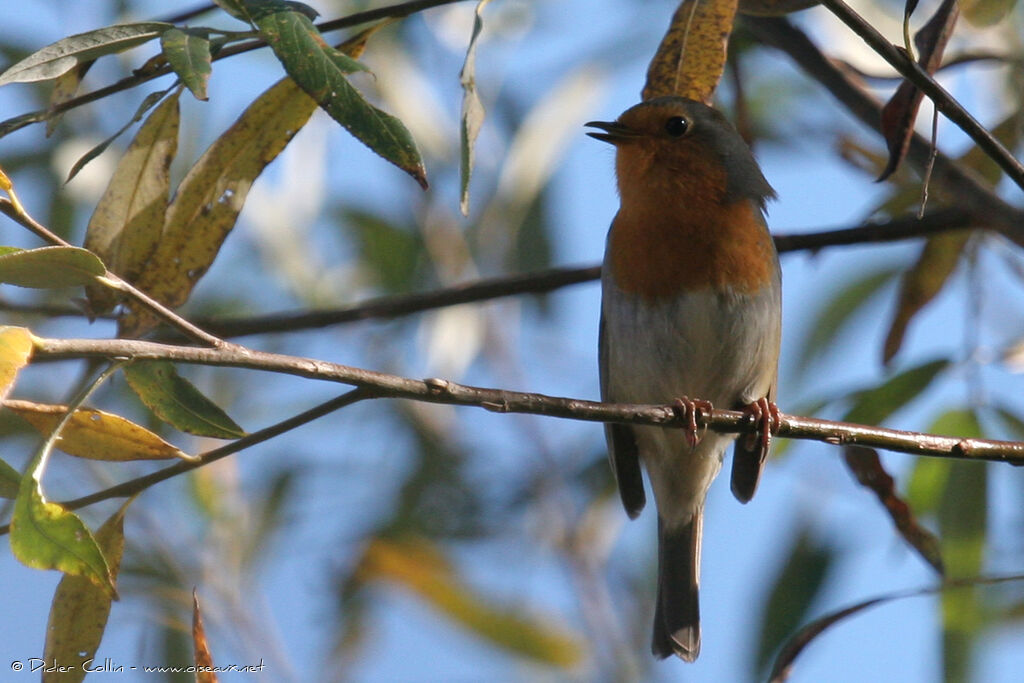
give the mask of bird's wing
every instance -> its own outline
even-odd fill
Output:
[[[631,426],[622,424],[605,423],[605,431],[610,463],[617,483],[623,505],[630,518],[635,518],[642,511],[646,501],[641,472],[638,450],[635,436]],[[609,360],[607,336],[604,315],[602,311],[599,332],[599,356],[601,395],[603,401],[615,401],[614,397],[609,397]]]

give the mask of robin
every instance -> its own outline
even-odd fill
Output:
[[[698,101],[662,96],[631,107],[614,122],[588,122],[590,136],[615,145],[620,207],[608,233],[602,273],[602,301],[599,350],[602,400],[623,403],[674,403],[687,429],[608,423],[605,428],[610,460],[626,513],[634,519],[646,503],[639,463],[647,469],[658,512],[658,589],[651,652],[661,659],[673,653],[687,661],[696,660],[700,649],[698,593],[703,512],[706,494],[721,465],[726,447],[736,440],[731,480],[732,493],[745,504],[754,494],[779,416],[774,402],[781,329],[780,269],[776,250],[764,219],[764,203],[775,196],[746,143],[722,114]],[[699,418],[714,406],[747,411],[759,425],[758,431],[737,440],[735,435],[698,431]]]

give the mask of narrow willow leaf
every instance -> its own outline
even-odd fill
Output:
[[[878,454],[874,449],[853,445],[849,445],[844,448],[844,458],[847,465],[861,485],[872,491],[885,508],[899,533],[912,548],[942,576],[945,572],[941,551],[941,545],[937,537],[918,522],[910,505],[899,496],[895,489],[895,482],[885,469]]]
[[[670,26],[648,68],[647,77],[642,93],[642,99],[646,101],[659,96],[676,95],[710,103],[725,66],[728,38],[732,28],[738,0],[683,0],[673,15]]]
[[[0,498],[15,499],[19,489],[21,479],[21,475],[12,467],[0,458]]]
[[[75,247],[54,246],[25,250],[16,250],[0,253],[0,282],[28,288],[55,288],[84,285],[93,282],[95,278],[106,274],[106,269],[101,261],[93,254],[87,250]]]
[[[44,672],[42,680],[46,683],[76,683],[84,679],[87,672],[84,664],[92,660],[102,640],[112,604],[112,595],[84,577],[65,575],[59,583],[52,602],[48,621],[43,659],[48,662],[57,662],[69,670]],[[124,547],[124,515],[133,498],[125,502],[97,531],[95,539],[107,562],[112,580],[116,582]]]
[[[226,439],[245,437],[245,432],[231,418],[190,383],[179,375],[171,363],[163,361],[136,362],[123,370],[130,386],[148,408],[159,418],[179,430],[201,436]]]
[[[0,328],[0,400],[6,397],[12,388],[21,369],[27,365],[33,349],[33,336],[27,329],[19,327],[4,326]]]
[[[214,0],[214,4],[218,6],[233,17],[240,20],[248,23],[248,17],[246,13],[241,0]]]
[[[0,75],[0,85],[17,82],[30,82],[53,79],[67,72],[80,63],[126,50],[154,39],[174,25],[160,22],[142,22],[112,26],[66,37],[45,47],[13,65]]]
[[[759,680],[771,656],[804,619],[823,588],[836,558],[835,550],[814,540],[805,528],[795,538],[789,550],[788,559],[774,579],[771,591],[762,611],[759,643],[751,680]]]
[[[361,64],[328,45],[305,15],[276,0],[247,0],[246,5],[259,30],[293,80],[334,119],[373,151],[410,175],[426,190],[427,184],[421,157],[411,135],[400,120],[369,104],[344,76],[357,70],[366,70]]]
[[[979,574],[983,566],[987,534],[986,521],[988,513],[988,463],[956,460],[951,463],[947,485],[939,510],[939,526],[947,568],[951,577],[967,577]],[[985,624],[985,614],[978,590],[972,589],[945,593],[942,598],[943,637],[942,641],[944,670],[947,680],[969,680],[968,669],[976,642]]]
[[[27,566],[40,569],[57,569],[69,575],[85,577],[109,595],[116,596],[110,571],[102,552],[88,528],[74,513],[57,504],[45,501],[36,472],[41,453],[31,463],[28,472],[22,478],[10,525],[10,544],[15,557]]]
[[[88,224],[84,245],[106,263],[112,271],[130,283],[134,283],[156,247],[161,235],[169,194],[169,169],[177,150],[180,118],[178,90],[156,108],[141,127],[121,159]],[[118,300],[117,294],[108,287],[96,283],[85,287],[93,313],[102,313],[111,309]]]
[[[906,330],[912,319],[938,295],[955,271],[971,233],[967,231],[956,231],[929,237],[924,245],[916,263],[902,277],[898,303],[883,348],[883,362],[888,364],[901,348]]]
[[[94,147],[74,163],[65,182],[71,181],[81,169],[87,164],[105,151],[110,144],[133,125],[144,117],[147,112],[159,103],[162,98],[178,86],[173,85],[169,89],[148,94],[139,106],[131,119],[114,134]]]
[[[213,670],[215,665],[210,650],[202,618],[198,597],[194,588],[193,591],[192,640],[194,651],[194,663],[199,671],[196,677],[197,683],[216,683],[217,677]]]
[[[961,0],[962,11],[966,19],[973,25],[979,27],[986,27],[991,26],[1003,20],[1017,4],[1017,0]]]
[[[79,64],[74,68],[55,79],[54,86],[49,99],[49,105],[52,109],[75,96],[85,75],[95,62],[90,60]],[[63,113],[51,113],[46,120],[46,137],[50,137],[63,117]]]
[[[187,455],[152,432],[120,416],[91,408],[78,408],[65,425],[56,443],[57,447],[69,455],[89,459],[107,461],[123,461],[169,459],[173,458],[190,459]],[[6,400],[4,406],[25,420],[44,435],[50,434],[67,411],[67,406],[46,404],[17,400]]]
[[[474,159],[475,143],[484,120],[485,112],[476,87],[475,65],[477,42],[483,27],[482,12],[490,0],[479,0],[474,15],[474,23],[463,66],[460,75],[460,83],[464,91],[460,131],[460,209],[463,215],[468,216],[469,208],[469,185]]]
[[[819,357],[832,346],[833,342],[855,314],[859,311],[884,287],[896,277],[897,271],[891,267],[856,278],[847,284],[834,295],[817,313],[799,354],[799,366],[801,370],[806,370],[814,359]]]
[[[574,638],[533,617],[528,617],[514,608],[501,607],[490,604],[459,578],[437,547],[423,540],[392,541],[378,538],[368,546],[360,570],[362,580],[383,579],[402,585],[475,635],[521,656],[550,665],[569,668],[577,664],[581,656],[580,647]]]
[[[135,284],[155,299],[173,308],[185,302],[196,283],[212,264],[228,234],[234,226],[252,183],[310,118],[317,105],[290,79],[284,79],[259,96],[230,128],[207,149],[181,182],[173,199],[167,209],[162,236]],[[133,310],[120,320],[120,335],[137,336],[154,327],[159,320],[148,310]]]
[[[879,424],[922,393],[931,383],[950,363],[946,360],[935,360],[909,369],[892,377],[880,386],[859,392],[853,405],[844,417],[845,421],[871,425]]]
[[[160,38],[163,53],[168,63],[181,80],[197,99],[204,101],[208,99],[207,86],[212,70],[212,60],[209,39],[205,32],[194,30],[173,28],[163,33]]]

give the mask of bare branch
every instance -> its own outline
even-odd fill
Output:
[[[743,17],[743,24],[757,40],[787,54],[810,76],[818,81],[856,117],[869,128],[880,130],[881,104],[815,46],[803,32],[785,19]],[[955,198],[959,207],[975,216],[984,217],[987,224],[1019,245],[1024,246],[1024,213],[998,197],[976,173],[940,153],[936,156],[932,182],[933,186],[942,187],[947,195]],[[926,138],[916,134],[912,137],[908,158],[922,172],[926,168],[932,148]]]
[[[203,453],[193,459],[179,462],[156,472],[133,479],[89,495],[60,503],[67,509],[75,510],[110,498],[126,498],[141,492],[153,485],[178,475],[206,465],[306,424],[314,420],[365,399],[375,398],[373,391],[365,388],[357,388],[284,420],[225,445]],[[0,525],[0,535],[9,533],[9,525]]]
[[[860,37],[878,54],[916,86],[933,101],[937,109],[958,126],[991,158],[995,161],[1018,186],[1024,189],[1024,166],[1010,152],[919,65],[889,41],[871,25],[850,8],[843,0],[821,0],[823,4]]]
[[[673,427],[686,426],[671,406],[616,404],[522,392],[468,386],[436,378],[419,380],[313,359],[257,351],[237,346],[222,348],[187,347],[132,340],[64,339],[36,339],[33,360],[85,358],[128,358],[132,360],[163,360],[205,365],[242,368],[286,374],[352,385],[370,390],[374,397],[400,398],[443,404],[480,407],[494,412],[531,414],[598,422],[615,422]],[[778,435],[789,438],[821,441],[835,445],[854,444],[913,454],[1024,464],[1024,443],[940,436],[782,414]],[[720,432],[744,433],[755,430],[754,420],[743,412],[716,409],[701,425]]]

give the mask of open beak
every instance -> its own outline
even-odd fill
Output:
[[[639,137],[638,133],[618,122],[612,122],[592,121],[584,124],[585,126],[597,128],[605,132],[587,132],[587,135],[593,138],[616,145]]]

